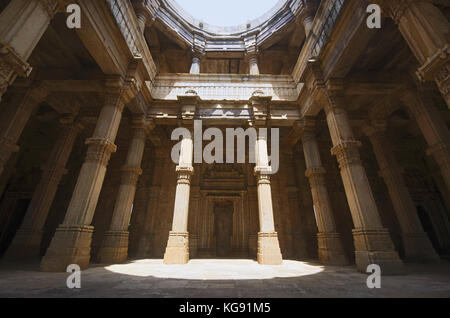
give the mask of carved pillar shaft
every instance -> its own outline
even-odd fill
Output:
[[[189,260],[189,247],[188,220],[191,178],[194,172],[193,164],[193,145],[192,134],[187,138],[185,137],[181,142],[181,147],[179,164],[176,169],[178,176],[177,181],[172,229],[170,233],[164,259],[164,264],[186,264]]]
[[[368,264],[376,264],[381,266],[384,273],[394,273],[398,272],[401,266],[401,262],[396,251],[388,230],[383,228],[376,204],[373,195],[365,170],[361,162],[359,151],[360,143],[355,140],[348,118],[347,113],[342,106],[342,102],[338,92],[328,90],[329,103],[325,107],[328,125],[332,137],[333,145],[332,154],[336,156],[340,167],[343,182],[355,229],[353,231],[355,247],[356,264],[359,271],[366,272]]]
[[[252,75],[259,75],[260,73],[258,62],[258,57],[256,53],[254,54],[250,54],[249,59],[249,74]]]
[[[13,96],[11,103],[2,109],[0,115],[0,174],[2,173],[5,165],[9,159],[12,153],[19,151],[19,147],[17,143],[33,112],[39,104],[39,103],[43,101],[47,95],[47,91],[45,89],[38,87],[28,88],[26,92],[18,92],[17,96]],[[21,101],[15,101],[20,97]]]
[[[261,130],[255,145],[256,162],[255,173],[257,180],[258,208],[259,212],[260,231],[258,234],[258,256],[257,254],[258,263],[262,265],[282,265],[282,257],[279,245],[278,235],[275,229],[274,222],[270,173],[267,140],[267,136],[261,133]]]
[[[196,56],[195,55],[192,59],[192,62],[190,70],[190,74],[200,74],[201,68],[200,69],[201,64],[201,60],[200,57]]]
[[[102,247],[99,253],[99,259],[101,263],[120,263],[125,261],[128,256],[128,240],[129,234],[128,230],[137,184],[139,177],[142,173],[141,165],[147,136],[146,125],[144,121],[135,122],[135,132],[129,148],[126,163],[122,170],[122,178],[114,208],[110,228],[105,234]]]
[[[395,157],[393,149],[386,134],[380,129],[369,127],[366,131],[370,139],[380,169],[380,173],[384,180],[388,189],[400,227],[402,231],[403,242],[405,253],[405,259],[409,261],[433,261],[440,260],[426,234],[423,230],[416,208],[403,178],[402,170]]]
[[[40,247],[45,223],[58,188],[59,183],[62,177],[66,172],[65,167],[72,151],[76,138],[83,127],[78,124],[64,124],[63,128],[55,144],[48,160],[43,169],[44,170],[40,182],[37,186],[23,222],[5,256],[7,259],[37,259],[40,254]]]
[[[93,137],[85,141],[88,146],[86,159],[81,169],[76,186],[63,223],[58,227],[44,258],[41,264],[41,269],[45,271],[65,271],[68,264],[77,264],[82,268],[87,268],[89,264],[92,235],[94,229],[91,225],[111,154],[116,151],[115,140],[121,120],[125,102],[123,81],[111,81],[112,86],[105,98],[105,103],[99,116]]]
[[[318,237],[318,250],[319,260],[326,264],[343,265],[348,263],[343,248],[340,236],[337,232],[333,213],[325,180],[326,171],[323,167],[317,142],[314,131],[308,130],[305,125],[302,137],[303,149],[307,168],[306,175],[309,179],[317,220],[317,225],[319,230]]]
[[[0,101],[8,86],[14,81],[17,76],[27,76],[31,73],[31,68],[27,61],[39,41],[46,30],[51,20],[57,11],[59,6],[57,0],[12,0],[0,15]]]

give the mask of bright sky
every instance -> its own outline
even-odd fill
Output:
[[[217,26],[235,26],[244,24],[251,20],[258,18],[266,13],[275,6],[278,0],[175,0],[182,8],[196,19],[204,21],[205,23]]]

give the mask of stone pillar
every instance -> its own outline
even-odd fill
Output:
[[[129,235],[128,228],[132,211],[132,208],[135,196],[137,183],[142,171],[141,167],[149,125],[145,120],[141,118],[133,121],[134,135],[129,148],[125,165],[122,169],[122,177],[121,182],[116,200],[112,218],[109,230],[105,234],[102,246],[99,253],[99,261],[104,264],[123,263],[128,257],[128,249]]]
[[[190,70],[190,74],[200,74],[200,72],[201,58],[199,56],[195,55],[194,55],[192,59],[192,62]]]
[[[194,173],[193,162],[193,146],[192,133],[188,136],[184,136],[181,142],[180,159],[176,171],[178,175],[177,181],[172,231],[170,232],[166,250],[164,257],[164,264],[186,264],[189,260],[189,244],[188,223],[188,219],[190,195],[191,177]]]
[[[122,116],[124,106],[134,94],[130,94],[129,87],[130,82],[125,85],[122,79],[112,79],[107,81],[107,92],[105,98],[105,103],[100,113],[93,136],[86,141],[88,148],[86,158],[80,172],[76,186],[63,223],[58,227],[49,247],[41,263],[41,270],[46,271],[65,271],[68,265],[77,264],[83,269],[87,268],[89,264],[92,236],[94,229],[91,225],[111,154],[116,151],[115,141]]]
[[[343,106],[341,91],[341,83],[328,83],[326,91],[329,101],[325,106],[327,120],[333,144],[332,153],[337,157],[345,190],[355,229],[353,231],[356,264],[359,271],[366,272],[368,264],[378,264],[384,274],[391,274],[398,273],[401,269],[402,263],[396,251],[388,230],[383,227],[368,179],[360,158],[359,150],[360,142],[356,141],[346,111]]]
[[[449,190],[450,190],[450,135],[446,124],[438,110],[435,107],[432,100],[429,96],[411,91],[406,91],[402,98],[402,100],[407,107],[409,111],[415,119],[429,147],[428,152],[435,159],[441,170],[443,178]]]
[[[145,29],[149,24],[153,24],[156,15],[159,8],[159,4],[158,1],[152,0],[134,0],[132,3],[134,8],[139,26],[143,35],[145,30]]]
[[[377,124],[366,127],[365,132],[368,136],[371,142],[380,170],[380,174],[384,179],[388,189],[402,232],[402,236],[405,254],[405,260],[410,261],[437,261],[439,258],[422,226],[415,206],[403,178],[402,170],[395,157],[393,148],[392,148],[388,138],[385,133],[386,127],[385,123]]]
[[[300,18],[301,22],[304,27],[306,36],[310,34],[314,20],[316,11],[316,0],[306,0],[301,2],[302,7],[303,6],[302,10],[300,14]]]
[[[40,182],[37,186],[23,222],[17,232],[13,241],[5,255],[5,259],[22,260],[26,260],[39,259],[40,253],[40,247],[45,223],[58,188],[59,183],[63,175],[67,172],[65,168],[73,148],[76,139],[83,126],[78,123],[73,123],[73,118],[60,120],[63,128],[43,169],[43,173]]]
[[[21,135],[33,112],[36,108],[46,97],[48,93],[43,87],[31,87],[22,92],[22,89],[18,89],[17,93],[13,97],[11,103],[5,106],[0,112],[0,174],[2,173],[5,165],[8,161],[12,153],[20,151],[17,143]],[[21,101],[16,101],[19,97]]]
[[[27,62],[37,44],[46,30],[51,20],[57,11],[59,7],[57,0],[12,0],[4,10],[0,13],[0,101],[8,86],[19,76],[27,77],[30,73],[32,69]]]
[[[344,265],[349,264],[344,252],[340,236],[337,232],[333,212],[326,185],[325,176],[326,172],[321,161],[319,149],[316,138],[315,125],[315,120],[309,118],[304,120],[299,124],[303,130],[302,135],[303,150],[307,167],[306,174],[309,180],[317,219],[317,224],[319,231],[317,235],[318,241],[318,253],[319,259],[323,264],[338,265]]]
[[[248,58],[249,62],[249,74],[252,75],[260,75],[259,67],[258,62],[258,57],[257,53],[251,53]]]
[[[256,161],[255,173],[257,180],[258,206],[260,227],[260,231],[258,234],[258,252],[257,259],[259,264],[264,265],[282,265],[282,258],[277,231],[275,231],[273,211],[272,196],[270,177],[271,175],[271,167],[269,166],[269,162],[267,140],[267,132],[263,134],[260,129],[255,147]]]
[[[409,46],[421,65],[417,72],[418,77],[422,80],[427,81],[435,81],[448,105],[450,108],[450,47],[449,42],[450,24],[447,17],[435,6],[430,1],[420,0],[414,1],[410,0],[406,1],[376,0],[382,6],[384,10],[398,25],[399,29]]]

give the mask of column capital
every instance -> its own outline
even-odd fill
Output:
[[[121,185],[127,185],[136,186],[140,176],[142,175],[143,171],[142,169],[138,167],[128,166],[124,166],[121,170],[122,174],[121,181]]]
[[[153,119],[149,118],[147,118],[143,115],[138,115],[140,116],[133,116],[132,121],[132,128],[135,130],[144,130],[145,134],[149,134],[155,127],[156,126]]]
[[[106,97],[105,104],[113,104],[120,108],[122,112],[125,106],[125,105],[131,101],[139,92],[140,86],[137,80],[133,77],[129,77],[125,79],[120,76],[110,76],[105,79]]]
[[[361,164],[360,154],[359,153],[359,149],[362,145],[361,142],[354,140],[350,140],[348,141],[344,141],[337,145],[331,149],[331,154],[335,156],[339,163],[341,169],[345,167],[349,166],[353,164]]]
[[[24,77],[28,77],[32,71],[32,67],[21,57],[20,57],[12,47],[6,44],[0,43],[0,68],[1,74],[6,74],[9,72],[14,72],[18,75]]]
[[[117,146],[113,143],[107,139],[103,138],[88,138],[85,143],[89,146],[88,148],[85,162],[87,163],[91,162],[98,163],[104,166],[107,166],[110,158],[111,154],[117,152]]]

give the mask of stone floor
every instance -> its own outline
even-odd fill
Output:
[[[187,265],[163,265],[161,260],[139,260],[120,265],[104,266],[95,266],[83,272],[81,278],[82,288],[77,290],[68,289],[66,285],[67,273],[45,273],[38,271],[38,264],[25,265],[0,264],[0,297],[187,297],[191,298],[216,297],[249,297],[253,298],[304,297],[450,297],[450,262],[446,261],[436,265],[407,265],[403,276],[382,277],[382,288],[377,290],[368,289],[366,284],[367,276],[359,273],[352,267],[325,267],[313,262],[284,261],[283,266],[261,266],[251,260],[193,260]]]

